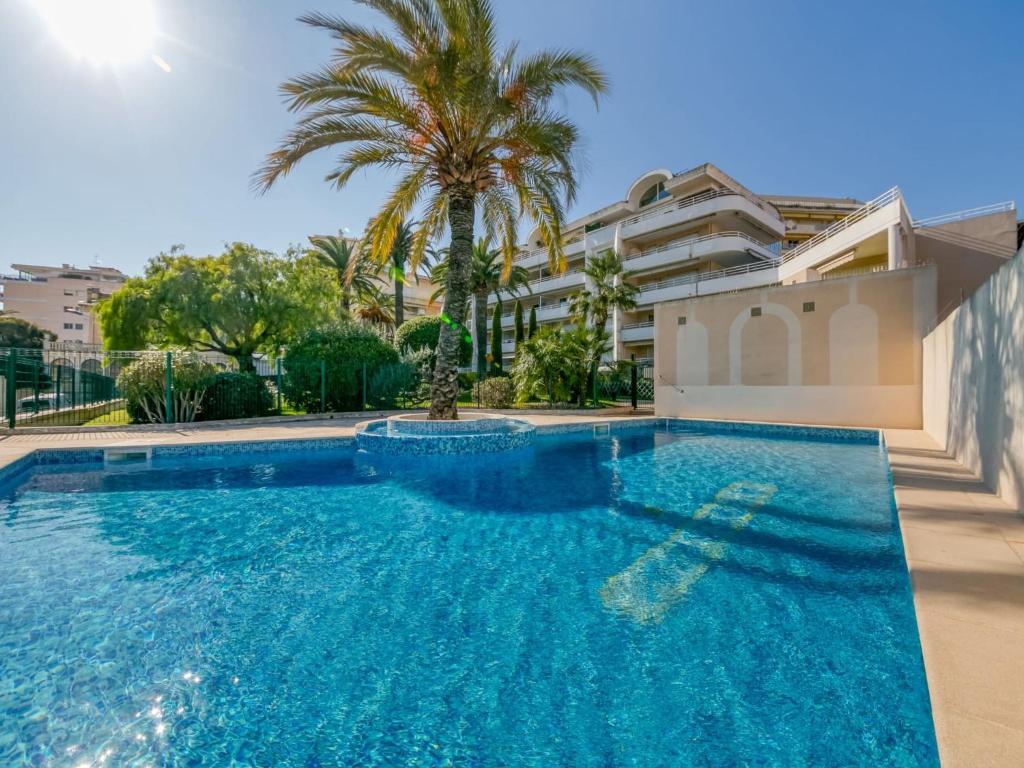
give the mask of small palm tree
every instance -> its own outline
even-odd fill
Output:
[[[561,234],[565,207],[574,200],[576,189],[575,153],[578,128],[552,107],[552,100],[567,87],[579,86],[596,100],[607,88],[606,78],[589,56],[564,51],[542,52],[519,57],[516,45],[499,46],[493,9],[489,0],[362,0],[385,16],[392,29],[382,31],[316,12],[300,20],[329,32],[338,43],[329,64],[318,72],[293,78],[282,86],[292,110],[302,112],[298,124],[255,176],[255,187],[264,192],[309,154],[325,148],[346,146],[328,180],[343,188],[356,172],[371,166],[398,170],[404,174],[368,228],[374,261],[385,263],[401,223],[418,207],[422,212],[421,224],[413,236],[410,260],[416,266],[429,243],[450,229],[450,268],[446,271],[444,316],[431,390],[430,418],[457,419],[459,344],[469,296],[475,218],[478,210],[486,230],[500,236],[506,270],[515,252],[519,219],[524,214],[536,222],[554,268],[565,268]]]
[[[395,302],[394,297],[384,292],[381,288],[372,285],[359,293],[354,304],[354,315],[361,322],[381,331],[388,336],[396,325],[395,314]]]
[[[480,238],[473,247],[471,267],[468,286],[474,302],[474,337],[477,353],[476,367],[478,376],[485,376],[487,369],[487,301],[491,293],[497,293],[500,302],[503,295],[514,298],[522,287],[528,288],[529,274],[525,268],[512,264],[506,272],[500,250],[492,248],[490,238]],[[440,259],[432,270],[431,279],[440,286],[446,284],[451,261],[449,249],[442,249],[439,253]],[[440,287],[431,299],[437,298],[444,290]]]
[[[592,259],[584,268],[584,272],[592,284],[594,288],[580,291],[570,299],[570,313],[580,326],[585,326],[589,319],[595,328],[603,331],[608,320],[614,310],[630,310],[635,308],[639,289],[626,281],[630,274],[624,269],[621,257],[612,250],[608,250]]]
[[[357,246],[353,241],[339,236],[311,236],[309,239],[312,246],[310,253],[322,264],[334,273],[341,295],[341,309],[343,316],[349,316],[353,296],[375,287],[375,278],[357,256]]]

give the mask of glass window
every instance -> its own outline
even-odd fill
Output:
[[[667,197],[668,193],[665,191],[663,181],[657,184],[652,186],[641,196],[639,206],[643,207]]]

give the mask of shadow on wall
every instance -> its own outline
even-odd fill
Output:
[[[933,407],[946,410],[945,434],[931,434],[941,443],[944,437],[946,450],[978,474],[985,483],[1018,510],[1024,511],[1024,302],[1024,251],[1021,251],[972,295],[969,300],[947,318],[926,340],[926,349],[930,345],[936,362],[946,359],[948,367],[948,398],[936,397]],[[926,387],[932,387],[944,372],[938,370],[935,376],[926,377]],[[940,415],[934,425],[942,425]]]

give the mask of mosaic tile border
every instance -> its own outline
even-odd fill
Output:
[[[447,433],[396,434],[390,431],[390,424],[385,421],[373,421],[356,434],[356,446],[365,452],[377,455],[402,456],[419,455],[444,455],[498,453],[526,448],[532,444],[536,428],[529,423],[510,419],[503,419],[491,424],[491,429],[503,428],[507,431],[478,432],[474,431],[460,434]]]
[[[882,439],[882,433],[880,429],[832,427],[754,422],[672,418],[666,419],[668,430],[685,429],[708,433],[728,433],[770,437],[838,442],[848,442],[878,445]]]

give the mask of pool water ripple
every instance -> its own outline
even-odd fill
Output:
[[[748,434],[697,436],[650,429],[605,436],[538,437],[533,448],[504,456],[373,457],[346,450],[156,461],[151,468],[111,471],[89,466],[54,467],[34,473],[0,495],[0,765],[318,766],[357,765],[573,766],[792,765],[936,766],[937,756],[906,569],[882,450],[872,445],[758,438]],[[655,579],[637,572],[619,600],[659,601],[677,578],[702,573],[651,622],[601,599],[607,582],[670,539],[681,542],[659,560]],[[774,489],[738,528],[731,508],[697,514],[736,485]]]

